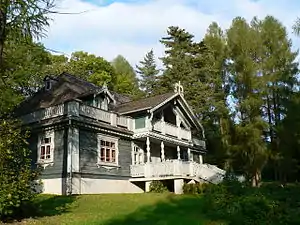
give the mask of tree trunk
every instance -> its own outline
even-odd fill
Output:
[[[259,187],[261,183],[261,172],[258,170],[256,170],[256,171],[252,178],[252,186],[255,187]]]

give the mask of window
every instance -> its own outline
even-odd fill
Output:
[[[146,118],[144,117],[138,117],[140,118],[135,118],[135,129],[138,129],[145,128],[146,124]]]
[[[53,161],[54,145],[54,134],[53,132],[49,132],[42,135],[41,134],[39,138],[38,149],[38,161],[41,162],[51,162]]]
[[[99,151],[99,158],[98,163],[103,164],[117,164],[117,141],[118,140],[109,138],[103,137],[98,138],[100,139],[99,144],[100,142]]]

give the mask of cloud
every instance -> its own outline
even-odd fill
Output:
[[[86,13],[70,15],[61,15],[55,14],[51,23],[47,38],[43,39],[43,43],[49,48],[69,54],[74,51],[81,50],[101,56],[110,61],[119,54],[123,55],[133,65],[137,64],[152,47],[159,58],[163,53],[163,47],[159,42],[160,38],[166,35],[166,30],[168,26],[175,25],[182,27],[194,34],[197,40],[201,39],[205,33],[208,26],[211,22],[215,21],[225,29],[229,27],[232,19],[237,16],[242,16],[249,20],[256,16],[262,18],[267,15],[272,15],[278,18],[291,32],[291,27],[296,18],[300,14],[297,10],[300,5],[297,0],[291,0],[288,5],[285,0],[270,1],[272,0],[260,0],[256,1],[250,0],[177,0],[128,0],[124,1],[90,0],[62,0],[57,4],[57,9],[62,12],[79,12],[86,11]],[[299,39],[293,38],[294,42],[294,48],[298,48],[300,45]]]

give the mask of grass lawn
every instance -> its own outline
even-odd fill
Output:
[[[65,224],[84,225],[137,225],[174,225],[178,224],[187,225],[200,225],[202,224],[219,225],[223,223],[214,221],[207,218],[201,214],[201,202],[200,197],[169,194],[153,194],[147,193],[145,194],[118,194],[96,195],[66,196],[62,196],[40,195],[36,201],[40,205],[41,211],[36,218],[26,219],[17,224],[26,224],[61,225]]]

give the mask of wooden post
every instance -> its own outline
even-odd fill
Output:
[[[189,147],[187,150],[188,157],[188,161],[192,161],[191,158],[191,151]]]
[[[199,156],[199,163],[202,164],[203,164],[203,158],[201,154]]]
[[[146,143],[147,157],[147,163],[151,162],[150,161],[150,139],[148,136],[146,139]]]
[[[161,142],[161,160],[162,162],[165,161],[165,155],[164,148],[164,144],[162,140]]]

